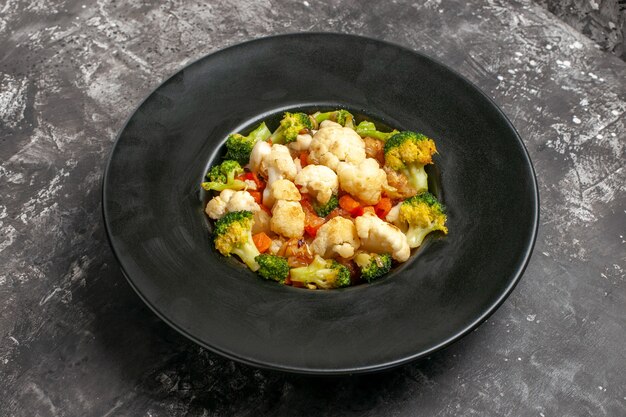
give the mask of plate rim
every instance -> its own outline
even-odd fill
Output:
[[[290,32],[253,38],[225,46],[186,63],[168,76],[141,99],[127,118],[118,132],[107,157],[101,184],[101,205],[104,228],[109,246],[126,280],[140,298],[158,317],[183,336],[206,349],[229,359],[258,368],[297,374],[322,375],[338,375],[371,373],[391,369],[428,356],[451,345],[479,327],[483,323],[498,309],[511,294],[521,279],[532,258],[537,238],[540,219],[540,196],[536,172],[527,148],[517,130],[504,112],[491,97],[470,80],[451,67],[424,53],[394,42],[367,36],[346,33],[320,31],[322,32]],[[494,302],[478,317],[462,329],[431,348],[393,360],[375,364],[350,367],[320,368],[289,366],[254,359],[207,344],[167,317],[144,295],[129,276],[121,260],[120,255],[112,242],[111,229],[105,207],[107,192],[107,182],[113,161],[113,156],[123,133],[136,113],[151,96],[180,72],[211,56],[246,45],[283,38],[296,37],[301,36],[343,37],[378,43],[400,49],[411,54],[417,55],[430,63],[446,70],[467,84],[476,93],[486,100],[499,115],[513,133],[521,149],[525,164],[530,170],[531,187],[534,198],[531,209],[533,217],[530,239],[524,243],[524,250],[512,279],[506,288]]]

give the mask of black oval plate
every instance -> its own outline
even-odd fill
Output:
[[[362,37],[334,34],[293,34],[260,39],[230,47],[200,59],[168,79],[141,104],[121,132],[114,147],[103,182],[103,212],[110,243],[130,284],[144,301],[167,323],[199,344],[235,360],[261,367],[301,373],[333,374],[365,372],[392,367],[429,354],[462,337],[487,318],[499,306],[517,284],[530,257],[538,226],[538,191],[531,161],[516,130],[493,102],[466,79],[428,57],[396,45]],[[390,125],[415,130],[435,138],[439,152],[435,162],[440,173],[441,197],[449,210],[447,238],[429,238],[412,259],[375,284],[330,291],[306,291],[261,280],[235,260],[222,258],[212,248],[198,188],[209,162],[218,154],[227,134],[283,110],[314,106],[327,107],[329,103],[370,115]]]

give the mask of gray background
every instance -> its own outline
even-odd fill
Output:
[[[618,50],[596,43],[534,1],[480,0],[467,5],[461,0],[397,1],[273,1],[151,2],[103,0],[96,2],[3,0],[0,9],[0,416],[473,416],[626,416],[626,238],[625,146],[626,68]],[[259,36],[296,31],[336,31],[374,36],[430,54],[468,77],[500,104],[522,135],[537,169],[542,203],[540,232],[533,257],[516,291],[488,321],[460,342],[425,360],[385,373],[360,377],[314,378],[261,371],[226,360],[191,344],[156,318],[130,289],[109,250],[101,221],[100,182],[106,160],[117,132],[138,102],[163,80],[185,64],[222,47]]]

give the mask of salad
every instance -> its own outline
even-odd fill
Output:
[[[411,254],[411,249],[419,247],[428,233],[437,231],[447,234],[445,207],[429,191],[425,166],[433,163],[433,155],[437,152],[434,140],[419,133],[408,131],[380,131],[373,122],[365,120],[357,124],[351,112],[342,109],[311,114],[286,112],[278,127],[272,132],[264,122],[245,136],[236,132],[227,138],[225,159],[210,168],[202,187],[213,195],[206,205],[205,213],[214,221],[213,240],[216,249],[224,256],[235,255],[262,278],[297,287],[312,289],[333,289],[376,280],[389,272],[394,264],[406,262]]]

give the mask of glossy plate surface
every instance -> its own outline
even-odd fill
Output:
[[[478,325],[502,303],[519,280],[532,252],[538,221],[538,191],[532,165],[517,132],[493,102],[461,76],[429,58],[399,46],[362,37],[332,34],[299,34],[266,38],[236,45],[200,59],[168,79],[141,104],[121,132],[113,150],[103,183],[103,211],[110,242],[127,278],[139,295],[163,320],[194,341],[225,356],[257,366],[293,372],[327,374],[365,372],[388,368],[426,355],[462,337]],[[412,259],[375,284],[332,291],[307,291],[260,280],[235,260],[223,258],[213,250],[198,188],[209,163],[220,155],[220,149],[227,135],[284,110],[342,105],[359,114],[366,114],[397,128],[418,131],[435,138],[439,152],[436,160],[439,195],[448,208],[448,237],[429,239]]]

